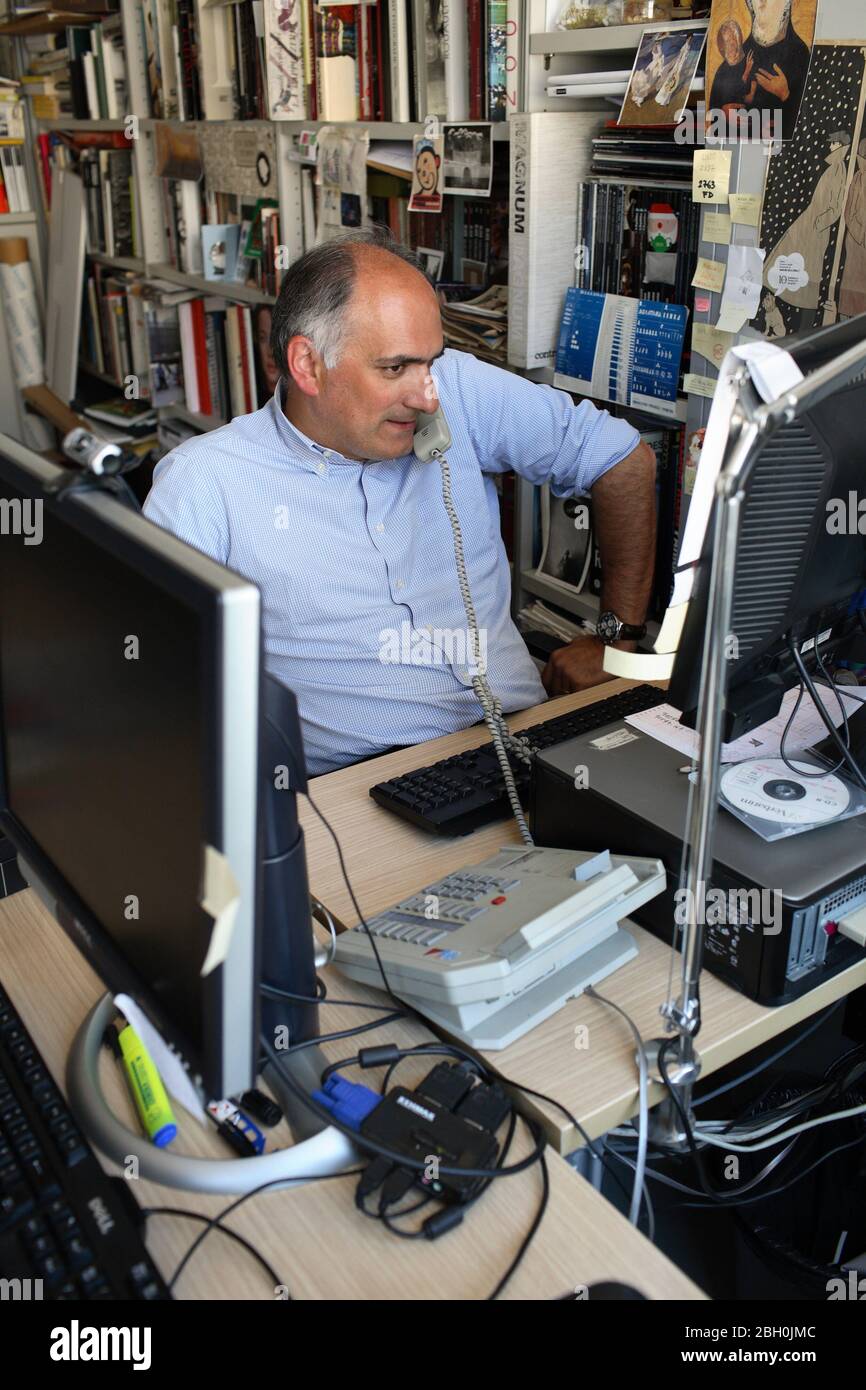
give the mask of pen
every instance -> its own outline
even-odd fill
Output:
[[[156,1146],[165,1147],[176,1137],[177,1128],[164,1086],[158,1072],[141,1040],[129,1023],[118,1028],[113,1026],[108,1029],[109,1040],[116,1057],[120,1062],[144,1132]]]

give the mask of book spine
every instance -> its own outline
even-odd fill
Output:
[[[390,76],[392,111],[391,120],[406,123],[410,118],[409,91],[409,68],[408,39],[406,27],[406,12],[404,0],[388,0],[390,47]]]
[[[483,58],[484,49],[482,27],[484,8],[484,0],[466,0],[468,47],[468,96],[469,106],[468,115],[470,120],[481,120],[484,115],[483,103],[484,97]]]
[[[495,122],[507,119],[507,39],[508,27],[507,0],[488,0],[488,16],[487,109],[488,119]]]
[[[202,299],[191,300],[191,310],[196,377],[198,387],[199,405],[200,413],[210,416],[213,412],[209,381],[208,358],[204,309]]]
[[[506,80],[505,107],[507,117],[523,110],[521,90],[521,45],[522,37],[521,24],[523,0],[507,0],[505,76]]]
[[[530,293],[533,266],[532,245],[532,163],[531,158],[532,122],[528,115],[519,115],[512,118],[509,146],[510,174],[509,268],[509,308],[508,363],[523,367],[537,365],[529,359]]]
[[[469,67],[467,47],[468,34],[467,27],[467,0],[442,0],[443,44],[445,64],[446,105],[448,122],[463,121],[469,119]]]

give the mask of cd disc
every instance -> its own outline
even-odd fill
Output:
[[[811,825],[831,821],[843,813],[848,807],[850,794],[844,783],[837,777],[829,773],[820,777],[796,775],[813,772],[813,766],[792,760],[791,765],[798,772],[794,772],[780,759],[769,758],[748,760],[730,765],[721,776],[721,791],[732,807],[738,811],[763,819],[791,825]]]

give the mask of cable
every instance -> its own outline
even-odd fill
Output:
[[[285,1285],[264,1256],[241,1234],[224,1225],[218,1218],[209,1218],[205,1214],[181,1208],[161,1206],[141,1208],[143,1215],[148,1217],[158,1215],[172,1215],[201,1221],[218,1230],[238,1243],[254,1257],[270,1278],[274,1287]]]
[[[749,1144],[732,1142],[728,1136],[701,1135],[707,1145],[719,1147],[735,1152],[755,1152],[782,1142],[788,1138],[829,1123],[866,1114],[866,1103],[826,1116],[820,1116],[758,1142]],[[754,1131],[758,1136],[766,1134],[768,1127]]]
[[[861,1135],[852,1140],[842,1144],[822,1155],[814,1162],[805,1168],[797,1172],[789,1181],[777,1188],[744,1199],[741,1204],[748,1205],[756,1201],[765,1201],[783,1193],[807,1176],[823,1163],[839,1153],[863,1143],[866,1136]],[[683,1208],[696,1209],[707,1209],[710,1203],[683,1203]]]
[[[538,1209],[532,1223],[515,1256],[505,1273],[489,1296],[487,1301],[495,1301],[502,1292],[520,1264],[541,1224],[548,1203],[550,1190],[549,1175],[545,1156],[542,1152],[540,1163],[542,1178],[542,1195]]]
[[[849,749],[845,747],[831,718],[825,708],[799,651],[789,635],[788,643],[790,652],[798,671],[806,686],[830,735],[843,755],[846,764],[860,786],[866,791],[866,778]]]
[[[367,1001],[345,1000],[338,1000],[327,997],[323,981],[317,980],[317,986],[321,986],[321,991],[314,997],[299,994],[269,985],[260,985],[260,992],[269,997],[277,999],[285,999],[305,1003],[315,1004],[327,1001],[329,1007],[351,1007],[361,1009],[382,1011],[382,1005]]]
[[[638,1053],[639,1077],[639,1117],[637,1162],[635,1170],[635,1180],[629,1210],[629,1220],[634,1226],[638,1225],[646,1166],[648,1135],[648,1065],[643,1040],[637,1027],[627,1013],[618,1005],[600,994],[591,985],[586,988],[585,993],[613,1010],[624,1019],[634,1038]]]
[[[381,1145],[338,1121],[328,1110],[313,1099],[284,1067],[280,1056],[263,1035],[261,1042],[271,1062],[280,1074],[287,1087],[310,1109],[333,1128],[344,1134],[358,1147],[385,1158],[395,1165],[423,1172],[425,1165],[424,1160],[415,1160],[405,1155]],[[524,1171],[540,1160],[546,1148],[542,1127],[530,1117],[524,1116],[524,1120],[536,1141],[534,1149],[524,1158],[509,1166],[498,1170],[494,1169],[469,1168],[440,1164],[439,1173],[447,1176],[474,1177],[497,1177],[511,1176]]]
[[[360,1175],[364,1169],[348,1169],[338,1173],[310,1175],[291,1179],[279,1178],[260,1185],[243,1194],[213,1217],[203,1217],[208,1226],[193,1242],[182,1258],[171,1279],[167,1281],[169,1290],[173,1289],[185,1267],[208,1234],[230,1214],[252,1197],[268,1189],[282,1187],[300,1182],[315,1182]]]
[[[510,806],[524,843],[531,846],[534,842],[521,805],[507,751],[528,763],[532,762],[532,753],[526,740],[520,740],[511,734],[504,719],[501,703],[491,690],[484,672],[478,669],[472,679],[472,687],[480,704],[499,764]],[[477,620],[466,568],[461,529],[451,490],[450,466],[446,457],[437,451],[433,455],[439,459],[441,473],[443,502],[451,525],[458,582],[466,616],[476,665],[481,649]]]
[[[839,1000],[834,1003],[807,1028],[795,1038],[787,1043],[775,1053],[765,1059],[743,1075],[737,1077],[705,1095],[693,1101],[693,1109],[715,1099],[729,1090],[743,1084],[768,1067],[772,1065],[816,1031],[833,1013],[841,1007],[843,1000]]]

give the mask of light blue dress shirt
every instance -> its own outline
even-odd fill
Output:
[[[321,774],[397,745],[415,743],[472,725],[481,718],[465,639],[466,620],[456,575],[451,527],[443,504],[439,464],[421,462],[411,453],[396,459],[361,463],[315,444],[285,419],[280,385],[267,406],[179,446],[158,463],[144,511],[149,518],[257,584],[261,592],[266,666],[298,696],[309,774]],[[637,446],[640,435],[629,425],[585,401],[575,407],[567,394],[448,349],[431,368],[453,440],[448,456],[472,594],[486,652],[488,680],[507,713],[546,699],[536,668],[510,616],[510,569],[501,537],[498,496],[493,475],[511,470],[562,497],[581,493]]]

